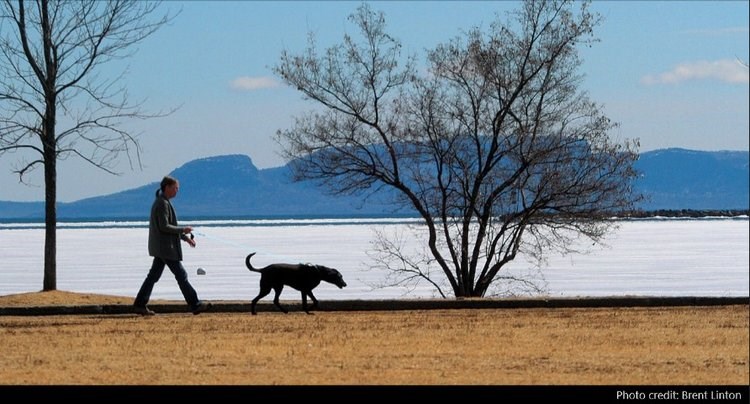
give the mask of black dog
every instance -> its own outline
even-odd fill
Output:
[[[319,305],[312,291],[322,280],[342,288],[347,285],[339,271],[335,269],[319,265],[299,264],[272,264],[262,268],[254,268],[249,261],[256,253],[251,253],[246,258],[246,265],[249,270],[261,273],[260,286],[260,292],[252,301],[251,309],[252,315],[256,314],[256,305],[259,300],[270,293],[271,289],[275,290],[274,304],[285,313],[289,311],[280,305],[279,297],[285,284],[301,291],[303,309],[310,315],[307,305],[307,295],[312,299],[314,309]]]

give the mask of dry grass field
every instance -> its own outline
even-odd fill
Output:
[[[484,309],[344,312],[293,313],[262,312],[255,316],[242,313],[162,314],[148,318],[130,314],[103,315],[0,316],[0,385],[195,385],[607,385],[749,385],[749,306],[743,305],[701,307]],[[133,298],[76,294],[64,292],[45,292],[0,297],[0,307],[96,304],[131,304]]]

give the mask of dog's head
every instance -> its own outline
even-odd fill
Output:
[[[316,269],[320,275],[321,280],[323,280],[333,284],[341,288],[347,286],[346,282],[343,279],[343,277],[339,271],[333,268],[326,267],[321,265],[316,265]]]

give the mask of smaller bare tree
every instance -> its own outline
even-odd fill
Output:
[[[140,119],[163,115],[143,113],[140,103],[129,101],[127,90],[120,82],[121,76],[111,78],[99,76],[98,70],[104,63],[131,56],[134,45],[151,35],[171,18],[167,14],[151,20],[160,3],[125,0],[100,1],[96,0],[39,0],[34,2],[3,0],[0,5],[0,155],[17,152],[21,159],[15,171],[22,183],[27,173],[40,166],[44,167],[45,198],[45,234],[43,290],[56,290],[56,242],[57,162],[71,156],[79,157],[97,168],[113,174],[113,162],[124,153],[132,167],[134,162],[140,165],[140,147],[136,136],[121,127],[125,119]]]

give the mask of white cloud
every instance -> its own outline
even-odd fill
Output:
[[[697,80],[717,80],[728,83],[735,84],[745,84],[750,82],[748,71],[748,67],[744,65],[735,59],[724,59],[715,61],[704,61],[688,62],[677,65],[672,70],[654,75],[647,75],[642,78],[641,82],[648,85],[659,84],[674,84],[686,81]]]
[[[243,91],[250,91],[267,88],[271,88],[278,87],[279,83],[271,77],[256,77],[242,76],[238,77],[231,81],[230,86],[233,89]]]

